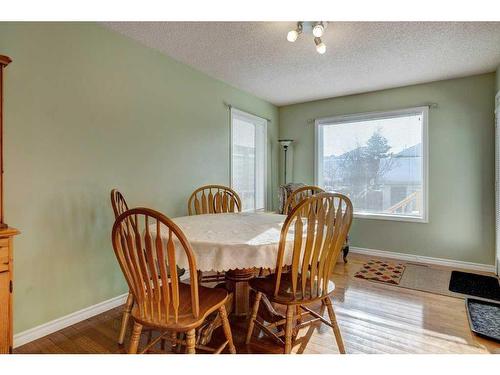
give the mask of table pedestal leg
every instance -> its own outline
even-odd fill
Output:
[[[242,316],[247,317],[250,311],[251,305],[253,302],[253,294],[251,299],[250,296],[250,292],[249,281],[258,274],[258,270],[254,269],[239,269],[235,270],[226,271],[226,282],[228,289],[234,293],[234,305],[233,314],[236,316]],[[271,323],[284,319],[285,317],[276,311],[266,296],[263,294],[261,301],[258,315],[264,320]]]
[[[242,270],[234,270],[226,272],[226,283],[225,288],[232,292],[229,297],[226,303],[226,309],[229,315],[246,318],[254,301],[255,293],[251,292],[248,282],[258,274],[258,270],[252,269],[244,269]],[[205,324],[200,327],[197,332],[196,344],[206,345],[210,342],[213,331],[221,325],[221,321],[218,312],[212,314]],[[261,319],[269,323],[272,323],[286,318],[276,311],[267,297],[263,294],[261,301],[258,314]],[[224,287],[222,283],[216,287]]]
[[[250,308],[249,291],[250,293],[249,281],[256,276],[256,269],[239,269],[235,270],[230,270],[225,273],[227,288],[234,293],[234,299],[233,297],[234,305],[233,314],[236,316],[244,316],[246,317],[249,312]]]

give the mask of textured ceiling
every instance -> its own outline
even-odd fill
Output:
[[[302,34],[294,44],[286,41],[286,33],[296,25],[292,22],[106,22],[104,26],[123,34],[212,76],[278,105],[283,105],[337,96],[346,95],[494,71],[500,63],[500,22],[479,23],[473,22],[333,22],[329,24],[323,39],[327,46],[327,51],[323,56],[315,52],[312,34]]]

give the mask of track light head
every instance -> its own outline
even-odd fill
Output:
[[[312,32],[315,38],[316,37],[322,37],[324,33],[325,28],[325,24],[322,22],[316,22],[313,27]]]
[[[301,34],[302,30],[302,23],[298,21],[296,29],[289,31],[287,35],[287,40],[292,43],[296,41],[299,35]]]
[[[299,34],[298,34],[297,30],[290,30],[287,35],[287,39],[288,41],[293,43],[294,42],[297,40]]]
[[[316,37],[315,36],[314,41],[316,45],[316,49],[319,54],[324,54],[326,51],[326,46],[322,41],[320,37]]]

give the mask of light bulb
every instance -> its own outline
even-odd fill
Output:
[[[287,40],[290,42],[295,42],[297,39],[299,34],[297,30],[292,30],[288,32],[287,36]]]
[[[313,39],[316,45],[316,49],[319,54],[324,54],[326,51],[326,46],[321,40],[321,38],[317,37]]]
[[[319,38],[319,37],[323,36],[324,32],[324,26],[322,22],[318,22],[313,28],[312,32],[314,36]]]
[[[319,54],[324,54],[326,51],[326,45],[324,43],[320,43],[317,47],[316,45],[316,49]]]

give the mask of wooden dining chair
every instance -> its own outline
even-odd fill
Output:
[[[143,327],[152,328],[161,332],[159,337],[151,341],[139,352],[143,353],[149,350],[162,339],[170,340],[173,346],[180,344],[186,347],[187,353],[194,354],[196,349],[195,331],[204,321],[209,314],[217,310],[221,318],[226,341],[216,349],[205,347],[200,348],[219,354],[227,346],[231,353],[236,353],[224,304],[229,296],[225,289],[199,286],[196,274],[196,261],[191,245],[179,227],[171,220],[159,212],[146,208],[134,208],[123,213],[116,219],[112,232],[112,240],[114,251],[135,302],[131,312],[134,324],[128,352],[134,354],[138,352],[140,337]],[[177,277],[179,257],[185,257],[189,272],[189,284],[181,282]],[[186,333],[185,339],[177,339],[176,332]]]
[[[121,345],[124,343],[125,336],[130,318],[130,314],[133,306],[134,300],[132,293],[129,291],[122,315],[121,327],[120,328],[118,340],[118,344]],[[124,197],[121,192],[116,189],[112,189],[111,194],[111,200],[113,211],[115,216],[115,220],[123,213],[129,209],[128,205]],[[181,277],[186,271],[178,268],[178,277]]]
[[[298,205],[301,201],[315,194],[326,192],[318,186],[308,185],[307,186],[303,186],[291,192],[289,196],[286,201],[284,209],[284,214],[286,215],[292,211],[294,207]]]
[[[188,215],[212,214],[238,212],[242,212],[242,204],[239,195],[232,189],[226,186],[220,185],[205,185],[195,190],[191,195],[188,201]],[[217,272],[214,274],[204,274],[200,272],[198,274],[200,283],[210,283],[219,282],[224,280],[224,272]]]
[[[133,294],[129,291],[124,309],[122,315],[121,327],[120,328],[118,340],[118,344],[122,345],[124,341],[125,336],[129,320],[130,315],[134,301]],[[129,209],[129,208],[123,195],[116,189],[111,189],[111,200],[113,211],[115,216],[115,220],[122,214]]]
[[[250,342],[255,325],[279,343],[284,345],[284,353],[290,353],[294,339],[299,329],[309,326],[312,330],[318,322],[324,323],[332,328],[340,353],[345,353],[345,348],[333,308],[331,298],[335,285],[330,279],[338,257],[351,225],[353,214],[352,202],[344,195],[333,193],[318,193],[300,202],[289,214],[282,227],[275,273],[263,278],[257,278],[250,281],[250,286],[256,293],[255,300],[248,326],[246,344]],[[272,303],[286,306],[286,319],[265,325],[258,316],[259,304],[264,293]],[[311,309],[309,305],[321,301],[320,314]],[[291,264],[291,271],[283,272],[284,266]],[[328,311],[329,321],[323,317],[325,307]],[[285,328],[276,333],[271,330],[274,328],[281,328]],[[285,260],[285,251],[289,247],[290,252]],[[313,319],[304,321],[308,317]]]
[[[303,200],[317,193],[326,192],[321,188],[317,186],[310,185],[312,186],[303,186],[292,191],[286,201],[284,210],[284,214],[287,214],[292,211],[295,206]],[[342,248],[343,258],[344,262],[347,263],[347,256],[349,252],[349,237],[347,237],[345,242]]]
[[[241,212],[242,208],[241,200],[238,194],[234,190],[229,187],[221,185],[205,185],[195,190],[191,195],[188,201],[188,215],[210,214],[240,212]]]

